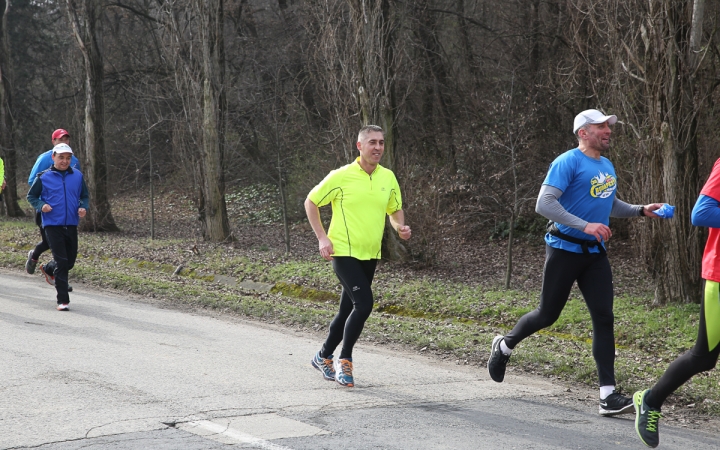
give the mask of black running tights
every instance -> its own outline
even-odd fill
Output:
[[[660,409],[668,396],[674,392],[694,375],[714,368],[720,354],[720,346],[715,342],[711,343],[708,337],[708,327],[717,335],[719,324],[716,317],[707,317],[706,308],[711,301],[717,305],[720,300],[718,293],[718,282],[706,281],[703,300],[701,306],[697,340],[694,347],[672,362],[658,381],[651,389],[650,394],[646,396],[646,401],[649,406]],[[712,316],[713,309],[708,309]]]
[[[592,318],[593,336],[592,350],[598,372],[600,386],[615,386],[614,367],[615,349],[613,323],[613,294],[612,273],[606,253],[592,253],[588,255],[570,252],[546,246],[546,258],[543,274],[543,281],[539,307],[523,316],[509,334],[505,335],[505,343],[511,349],[527,337],[542,329],[550,326],[558,319],[568,300],[571,289],[576,280]]]
[[[352,350],[362,331],[366,320],[370,315],[373,305],[373,297],[371,286],[378,259],[366,260],[361,260],[351,257],[334,257],[332,262],[333,268],[342,286],[339,311],[330,324],[328,336],[321,351],[321,357],[330,357],[342,340],[343,344],[339,359],[352,359]]]

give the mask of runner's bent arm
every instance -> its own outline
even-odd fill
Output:
[[[598,241],[609,239],[612,234],[608,226],[601,223],[590,223],[570,213],[562,207],[558,200],[562,193],[559,189],[549,185],[543,184],[540,191],[536,205],[536,212],[551,220],[581,231],[587,234],[595,236]]]
[[[405,225],[404,216],[403,210],[397,210],[389,216],[390,221],[391,225],[397,232],[400,238],[404,240],[408,240],[411,236],[411,230],[409,226]]]
[[[616,218],[631,218],[639,216],[654,217],[659,217],[652,212],[662,207],[662,203],[656,203],[645,205],[631,205],[615,197],[614,199],[610,216]]]
[[[308,197],[304,204],[308,220],[319,242],[319,250],[322,257],[329,261],[333,259],[331,255],[334,253],[332,243],[328,237],[322,225],[320,217],[319,208]]]
[[[692,211],[691,218],[693,226],[705,227],[720,228],[720,202],[714,198],[701,193]]]
[[[42,181],[40,177],[36,177],[26,197],[28,201],[33,207],[37,211],[42,211],[45,202],[40,198],[42,193]],[[44,212],[49,212],[48,210]]]
[[[588,224],[588,222],[572,214],[565,210],[558,200],[563,192],[552,186],[543,184],[541,188],[536,204],[536,212],[551,220],[581,231],[583,231]]]

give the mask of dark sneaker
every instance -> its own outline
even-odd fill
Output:
[[[65,303],[63,304],[58,304],[56,309],[59,311],[69,311],[69,304]]]
[[[53,286],[54,286],[54,276],[46,272],[44,263],[39,266],[42,273],[45,277],[47,283]]]
[[[649,407],[645,401],[645,397],[649,390],[635,392],[633,396],[633,401],[636,413],[635,426],[636,431],[642,442],[647,446],[653,448],[657,447],[659,443],[659,420],[662,416],[660,410],[655,408]]]
[[[333,367],[333,358],[332,354],[329,358],[324,358],[320,356],[320,351],[312,358],[311,362],[312,366],[319,370],[322,374],[325,379],[331,381],[335,380],[335,371]]]
[[[27,273],[32,275],[35,271],[36,267],[38,261],[33,259],[32,258],[32,257],[34,250],[30,250],[28,254],[28,258],[26,262],[25,268]]]
[[[605,416],[612,416],[622,414],[632,413],[634,409],[633,400],[616,392],[613,392],[603,400],[600,400],[599,409],[599,414]]]
[[[504,338],[503,336],[496,336],[493,340],[491,347],[491,352],[487,364],[488,371],[492,379],[497,382],[503,382],[506,369],[506,365],[510,357],[510,355],[503,354],[500,348],[500,344]]]
[[[354,381],[352,373],[353,367],[352,363],[352,359],[339,359],[334,362],[335,376],[335,380],[340,384],[344,386],[350,387],[354,387]]]

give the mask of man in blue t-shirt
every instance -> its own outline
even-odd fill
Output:
[[[581,112],[574,120],[574,131],[579,143],[578,147],[567,151],[556,158],[551,164],[538,196],[536,211],[551,220],[546,237],[546,256],[539,307],[523,316],[508,335],[495,337],[492,343],[488,367],[491,378],[497,382],[503,381],[507,362],[513,349],[524,339],[538,331],[551,325],[558,319],[568,299],[572,286],[576,281],[589,309],[593,327],[593,340],[592,349],[599,377],[600,397],[599,414],[607,416],[634,412],[633,400],[615,391],[614,358],[615,357],[612,273],[605,250],[605,243],[611,236],[609,217],[627,218],[640,216],[658,217],[654,212],[663,204],[629,205],[616,197],[617,179],[613,164],[601,155],[609,149],[612,126],[618,121],[615,115],[606,115],[595,109]]]
[[[40,255],[50,248],[41,219],[41,212],[37,210],[35,220],[40,232],[41,240],[33,249],[29,251],[25,267],[28,274],[34,274]],[[28,183],[31,186],[39,174],[53,166],[53,148],[38,156],[29,176]],[[65,129],[57,129],[52,133],[51,140],[54,147],[59,144],[64,144],[69,145],[70,141],[70,135]],[[41,267],[48,283],[54,284],[54,277],[51,270],[46,272],[43,267]],[[80,170],[79,160],[72,154],[71,159],[70,167],[76,170]],[[73,288],[69,285],[69,292]]]

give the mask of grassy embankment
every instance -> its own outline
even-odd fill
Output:
[[[319,259],[295,258],[264,249],[250,250],[201,244],[196,252],[187,251],[192,244],[182,240],[140,240],[121,235],[81,234],[80,256],[70,278],[96,286],[162,299],[179,305],[206,308],[305,329],[324,330],[336,311],[337,283],[329,265]],[[379,344],[392,343],[454,359],[460,364],[481,364],[477,371],[484,371],[489,345],[494,335],[507,330],[522,315],[536,306],[538,292],[509,291],[415,276],[384,264],[378,270],[375,283],[376,310],[367,323],[362,340]],[[672,305],[662,308],[650,308],[651,296],[620,295],[616,300],[617,377],[620,388],[627,393],[649,386],[676,356],[694,343],[699,315],[699,305]],[[529,339],[516,350],[509,366],[511,371],[524,371],[561,380],[596,386],[596,374],[591,352],[591,331],[589,315],[577,292],[573,291],[572,298],[556,324]],[[27,252],[37,240],[37,230],[30,220],[0,222],[0,265],[22,273]],[[669,400],[680,407],[692,404],[700,412],[720,414],[720,370],[697,376]],[[271,292],[250,291],[217,279],[215,275],[275,285]],[[174,276],[178,260],[182,260],[185,268]]]

